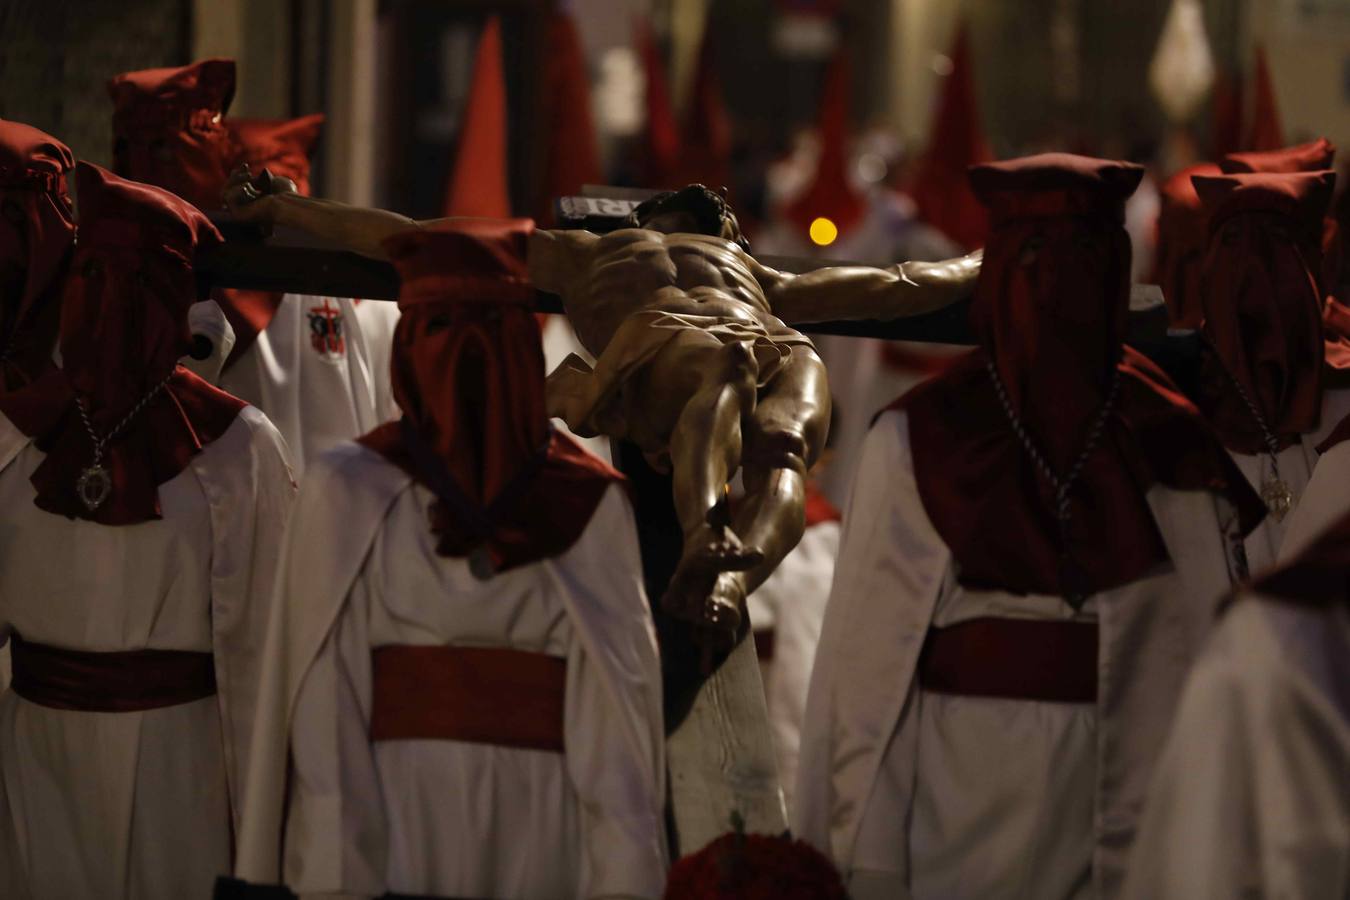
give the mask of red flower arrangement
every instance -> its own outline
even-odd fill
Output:
[[[678,860],[669,873],[664,900],[804,900],[848,900],[840,875],[827,858],[807,843],[787,836],[748,835],[738,830],[721,836],[701,850]]]

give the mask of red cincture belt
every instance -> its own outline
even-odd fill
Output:
[[[372,653],[373,700],[370,730],[371,740],[441,739],[558,752],[564,751],[563,733],[566,659],[514,649],[443,646],[392,645],[375,648]]]
[[[919,661],[918,682],[925,691],[970,696],[1069,703],[1096,703],[1097,691],[1098,626],[1094,623],[1002,618],[989,617],[929,630]]]
[[[775,654],[776,640],[776,630],[771,629],[753,630],[753,638],[758,659],[763,662],[768,662],[773,660]]]
[[[132,651],[95,652],[66,649],[28,642],[15,635],[12,639],[12,690],[32,703],[51,708],[85,712],[136,712],[183,704],[213,696],[217,692],[213,659],[211,653],[152,649]]]

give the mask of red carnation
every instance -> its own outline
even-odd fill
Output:
[[[848,900],[839,874],[828,859],[807,843],[784,836],[750,835],[734,831],[720,837],[701,850],[677,860],[670,872],[663,900],[711,900],[725,898],[740,900]]]

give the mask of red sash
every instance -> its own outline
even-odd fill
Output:
[[[1070,703],[1096,703],[1097,694],[1098,627],[1095,623],[986,617],[929,630],[919,661],[918,680],[924,690],[939,693],[1009,699]]]
[[[423,739],[450,740],[563,753],[566,662],[563,658],[507,648],[393,645],[372,650],[373,696],[370,736],[373,741]]]
[[[12,690],[29,702],[50,708],[86,712],[138,712],[193,702],[215,695],[216,686],[212,653],[148,649],[132,651],[95,652],[66,649],[28,642],[14,634],[12,641]]]

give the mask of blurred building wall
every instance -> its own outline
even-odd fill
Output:
[[[237,60],[237,85],[230,115],[253,118],[280,118],[291,114],[292,44],[292,4],[275,0],[192,0],[192,59],[227,57]]]
[[[1338,163],[1343,166],[1350,161],[1350,0],[1261,0],[1251,4],[1245,34],[1246,41],[1263,40],[1267,50],[1286,139],[1292,143],[1326,135],[1338,146]]]
[[[971,31],[981,115],[997,156],[1007,156],[1052,147],[1124,155],[1143,139],[1159,139],[1165,126],[1162,113],[1147,86],[1147,73],[1171,0],[943,0],[893,0],[891,78],[898,88],[892,96],[891,120],[904,137],[920,146],[926,138],[943,55],[948,54],[958,22],[967,21]],[[1217,68],[1236,66],[1245,56],[1242,26],[1247,9],[1273,5],[1274,0],[1202,0],[1211,48]],[[1209,128],[1205,105],[1194,124],[1202,132]]]
[[[105,85],[110,76],[123,71],[182,64],[190,51],[191,0],[118,0],[114,3],[73,0],[0,0],[0,118],[16,119],[46,131],[69,145],[76,156],[106,166],[111,162],[111,107]]]

